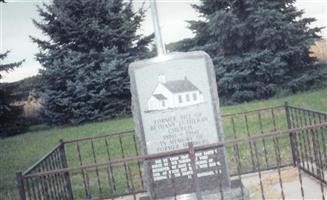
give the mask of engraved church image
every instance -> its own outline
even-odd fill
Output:
[[[158,77],[158,84],[155,89],[148,101],[148,111],[165,110],[173,108],[185,107],[187,106],[196,105],[204,102],[203,93],[185,76],[183,80],[178,80],[166,81],[165,75],[160,74]]]

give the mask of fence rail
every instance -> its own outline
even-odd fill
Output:
[[[38,161],[24,172],[18,172],[16,175],[16,179],[18,183],[19,195],[21,199],[59,199],[73,199],[72,195],[71,180],[68,172],[53,175],[49,176],[38,177],[34,177],[26,178],[33,174],[39,173],[46,172],[53,170],[63,169],[68,167],[66,157],[65,147],[63,142],[61,139],[58,144],[48,153],[44,156]]]
[[[38,162],[23,173],[17,173],[18,190],[21,200],[30,199],[114,199],[121,196],[130,195],[136,200],[138,194],[145,192],[145,183],[155,185],[153,177],[144,177],[143,164],[147,162],[155,162],[159,159],[165,159],[168,164],[167,178],[171,181],[171,195],[179,195],[174,186],[173,157],[187,156],[192,167],[192,179],[193,183],[199,182],[195,175],[199,170],[198,164],[195,158],[199,152],[215,150],[224,147],[227,153],[230,176],[242,180],[245,174],[256,173],[259,179],[261,198],[265,200],[265,189],[262,172],[273,169],[277,171],[280,188],[280,198],[285,199],[285,190],[283,184],[282,171],[283,167],[290,166],[295,167],[298,171],[301,194],[303,199],[305,195],[305,189],[302,178],[303,171],[316,178],[321,188],[321,198],[325,199],[325,194],[327,162],[326,146],[327,128],[327,114],[285,104],[285,105],[231,114],[222,115],[224,122],[224,127],[226,140],[219,143],[194,147],[190,144],[189,148],[151,155],[140,155],[138,143],[133,130],[94,137],[83,138],[69,141],[60,141],[58,145]],[[190,184],[189,191],[199,194],[198,184]],[[220,166],[213,166],[214,170],[218,171]],[[220,182],[218,186],[222,190]]]
[[[298,148],[295,148],[299,151],[296,159],[300,161],[299,164],[301,169],[315,177],[321,179],[326,185],[327,181],[327,175],[325,171],[327,168],[327,163],[326,138],[327,136],[326,131],[326,127],[320,127],[316,129],[302,131],[302,134],[294,136],[294,138],[297,142]],[[317,112],[309,109],[305,109],[298,107],[292,106],[288,107],[289,111],[291,124],[290,127],[294,128],[306,126],[311,126],[315,124],[327,123],[327,114],[322,112]]]

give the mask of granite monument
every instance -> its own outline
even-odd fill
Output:
[[[200,51],[185,53],[174,53],[146,60],[132,63],[129,68],[129,72],[131,84],[133,117],[143,155],[149,155],[178,150],[188,148],[190,144],[196,146],[212,144],[222,142],[224,138],[217,91],[215,73],[211,59],[206,53]],[[144,168],[146,188],[149,194],[149,199],[168,199],[175,195],[187,199],[199,199],[199,192],[202,199],[217,199],[221,197],[220,191],[224,191],[226,198],[237,199],[245,193],[240,181],[230,181],[224,147],[194,153],[198,191],[194,187],[194,170],[188,154],[167,157],[146,162]]]

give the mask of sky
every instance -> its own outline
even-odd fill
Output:
[[[25,59],[25,62],[18,68],[8,73],[3,73],[3,78],[0,82],[11,82],[23,79],[37,74],[41,66],[35,59],[35,55],[38,51],[37,45],[31,42],[30,36],[41,38],[46,37],[32,24],[32,19],[39,19],[36,6],[43,3],[48,3],[52,0],[7,0],[7,4],[0,4],[0,49],[1,53],[10,50],[9,56],[5,59],[4,63],[15,62]],[[191,4],[197,4],[200,0],[157,0],[158,11],[162,35],[163,40],[166,44],[180,40],[184,38],[192,37],[192,33],[188,28],[187,20],[194,20],[198,19],[198,15],[191,6]],[[297,0],[296,7],[305,11],[304,17],[313,17],[318,20],[311,26],[327,27],[327,0]],[[153,25],[151,17],[150,8],[146,13],[145,19],[139,32],[146,35],[153,33]],[[144,0],[134,0],[135,8],[139,8],[143,4]],[[322,33],[323,38],[327,38],[327,32],[325,28]],[[145,7],[149,8],[148,0],[145,0]]]

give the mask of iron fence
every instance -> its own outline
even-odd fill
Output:
[[[327,175],[325,171],[327,168],[327,157],[326,150],[327,146],[326,139],[327,136],[325,127],[321,127],[321,128],[303,131],[302,133],[292,137],[294,137],[295,144],[297,148],[293,148],[298,150],[298,155],[294,156],[295,160],[299,160],[299,167],[306,172],[313,176],[322,180],[326,185],[327,181]],[[293,106],[287,106],[290,121],[289,126],[291,129],[301,127],[317,124],[326,123],[327,121],[327,114],[323,112],[315,111],[308,109],[301,108]]]
[[[68,167],[66,157],[65,147],[64,143],[61,139],[58,144],[48,153],[32,166],[24,172],[18,172],[16,175],[18,186],[18,190],[20,198],[21,199],[71,199],[74,197],[72,195],[71,180],[68,172],[46,176],[40,177],[36,177],[24,178],[32,174],[44,172],[66,168]]]
[[[171,187],[169,193],[175,196],[179,194],[175,186],[174,167],[175,158],[186,157],[192,170],[192,182],[187,190],[195,193],[201,199],[201,185],[206,183],[200,183],[196,175],[200,170],[196,155],[204,151],[213,151],[224,146],[226,150],[228,167],[232,181],[236,178],[243,181],[246,174],[255,174],[258,178],[258,196],[265,200],[267,195],[264,174],[267,170],[274,170],[279,187],[279,197],[284,199],[286,195],[283,180],[283,168],[288,167],[296,169],[298,178],[298,188],[303,199],[306,191],[303,178],[304,172],[315,178],[320,184],[321,199],[325,199],[326,175],[326,161],[327,113],[286,105],[236,113],[222,115],[224,123],[226,141],[210,145],[198,146],[170,152],[144,156],[139,154],[138,143],[133,130],[112,134],[60,142],[54,149],[28,170],[23,173],[17,173],[17,180],[20,199],[113,199],[123,196],[130,195],[133,199],[137,199],[139,194],[145,193],[145,185],[152,185],[156,184],[153,178],[144,176],[143,163],[154,163],[158,160],[166,160],[165,164],[167,168],[166,178],[171,181]],[[222,196],[219,198],[224,199],[224,192],[218,177],[217,183]],[[214,170],[219,171],[219,166],[212,166]],[[247,194],[241,187],[242,196]]]

